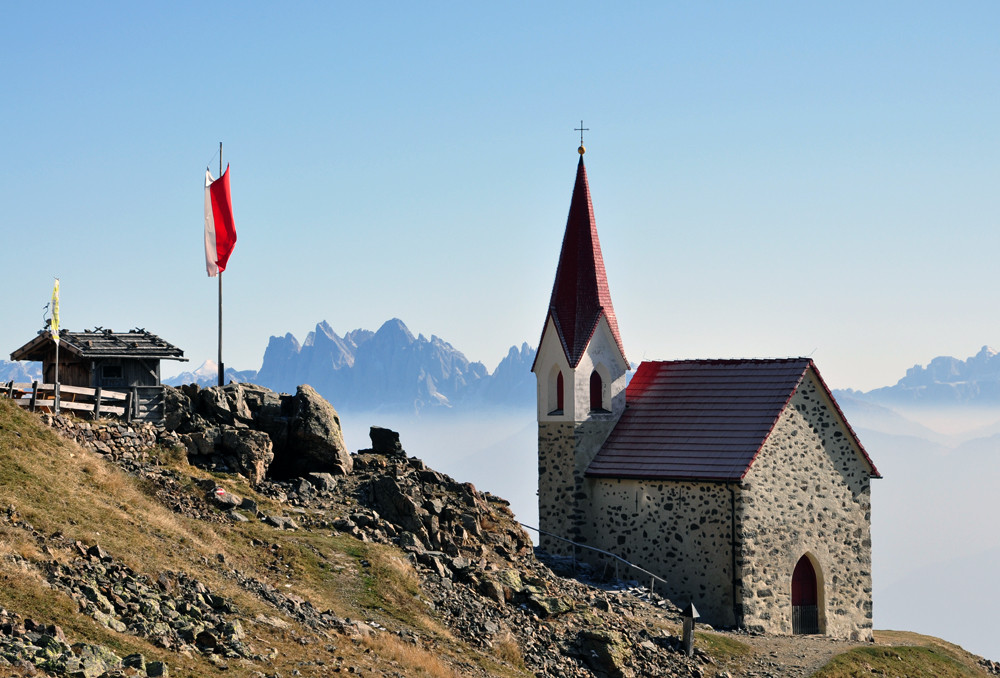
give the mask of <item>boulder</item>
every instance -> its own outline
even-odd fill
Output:
[[[376,426],[372,426],[369,433],[372,444],[372,449],[375,453],[393,456],[405,456],[405,452],[402,447],[399,437],[399,433],[386,428]]]
[[[222,430],[215,427],[208,427],[186,434],[180,435],[180,441],[187,449],[189,456],[208,455],[214,454],[217,443],[221,442],[222,436]]]
[[[268,417],[280,417],[282,413],[282,403],[281,396],[268,388],[254,384],[246,383],[237,384],[241,389],[243,398],[255,421]]]
[[[154,661],[148,663],[146,666],[146,676],[149,678],[169,678],[168,666],[163,661]]]
[[[190,425],[192,417],[192,404],[190,398],[178,389],[168,386],[164,386],[164,427],[169,431],[186,431]]]
[[[245,388],[243,384],[239,383],[232,383],[222,388],[227,400],[230,412],[235,423],[248,425],[252,423],[254,418],[245,398]]]
[[[122,660],[109,649],[103,646],[77,643],[71,647],[77,661],[73,668],[81,675],[89,677],[95,677],[114,670],[121,666]],[[70,675],[78,675],[70,671]]]
[[[378,512],[380,516],[400,529],[418,534],[424,532],[421,514],[429,515],[428,511],[420,508],[404,489],[400,487],[395,479],[387,475],[375,478],[371,483],[370,490],[373,506]]]
[[[320,491],[332,491],[336,489],[337,481],[330,473],[313,472],[306,475],[306,480],[307,480]]]
[[[582,630],[578,636],[577,641],[577,648],[580,654],[585,660],[597,678],[632,678],[636,673],[630,668],[631,652],[621,634],[614,631],[600,630]]]
[[[274,458],[273,444],[269,436],[264,432],[248,429],[226,428],[223,432],[221,444],[223,450],[235,457],[240,470],[255,486],[265,479],[268,469]]]
[[[310,386],[304,385],[298,387],[292,403],[286,444],[275,450],[275,458],[272,467],[272,475],[284,478],[298,477],[313,472],[326,472],[337,475],[345,475],[351,472],[353,465],[351,457],[343,440],[339,417],[335,409]]]
[[[224,488],[216,487],[209,494],[208,498],[220,508],[227,510],[241,506],[242,498],[234,494],[227,492]]]
[[[543,618],[553,617],[573,610],[573,605],[572,601],[564,597],[554,596],[549,596],[533,594],[529,598],[530,602],[534,605]]]
[[[226,394],[223,387],[214,386],[200,391],[198,395],[197,412],[210,421],[230,425],[236,422]]]

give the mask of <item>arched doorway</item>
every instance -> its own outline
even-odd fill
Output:
[[[802,556],[795,567],[792,578],[792,629],[794,634],[816,634],[820,632],[819,625],[819,617],[817,577],[812,563],[808,556]]]

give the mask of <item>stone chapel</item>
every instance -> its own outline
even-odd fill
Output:
[[[667,580],[656,588],[682,607],[692,602],[708,624],[774,634],[819,633],[839,638],[872,640],[870,479],[881,477],[810,358],[644,361],[631,380],[603,261],[581,147],[576,179],[548,310],[534,365],[537,393],[540,547],[551,554],[575,554],[600,568],[609,564],[606,555],[573,546],[557,537],[614,554]]]

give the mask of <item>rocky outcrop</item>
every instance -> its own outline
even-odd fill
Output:
[[[546,562],[539,561],[526,532],[521,528],[504,500],[427,467],[421,460],[407,456],[395,431],[372,427],[372,448],[355,454],[352,474],[324,479],[310,478],[265,483],[258,489],[270,496],[280,497],[298,517],[302,529],[333,529],[363,541],[395,546],[403,551],[420,574],[422,594],[454,633],[470,644],[486,649],[505,644],[517,645],[526,667],[536,676],[697,676],[708,656],[698,650],[695,660],[684,657],[679,639],[650,625],[637,629],[635,616],[654,610],[655,618],[677,622],[679,613],[672,604],[640,587],[616,586],[613,581],[593,586],[557,576]],[[560,561],[553,564],[580,577],[588,571],[581,563]],[[581,620],[598,628],[580,629]]]
[[[279,394],[257,385],[232,383],[226,386],[202,389],[195,384],[176,389],[166,387],[164,428],[179,435],[178,440],[187,450],[189,463],[214,470],[240,473],[257,485],[268,476],[283,478],[294,477],[313,472],[345,474],[350,472],[352,462],[343,440],[339,417],[335,409],[307,385],[299,386],[295,395]]]
[[[141,637],[166,650],[206,659],[222,669],[232,664],[255,667],[270,676],[268,648],[255,639],[254,628],[286,629],[303,643],[332,643],[387,632],[377,616],[350,620],[313,605],[294,584],[295,568],[280,557],[294,531],[294,543],[309,543],[314,535],[348,537],[394,550],[419,582],[419,597],[450,634],[487,655],[515,657],[510,662],[536,676],[698,676],[709,659],[702,653],[688,659],[667,627],[678,623],[676,607],[638,586],[621,586],[612,581],[566,579],[549,565],[557,565],[578,578],[587,572],[577,564],[541,560],[504,500],[427,467],[421,460],[407,456],[397,432],[373,427],[371,449],[353,455],[349,473],[311,472],[301,477],[280,480],[265,474],[249,499],[217,486],[215,478],[187,478],[183,466],[159,466],[154,453],[104,456],[140,478],[147,493],[186,518],[214,522],[213,530],[226,530],[225,522],[259,521],[245,534],[251,547],[275,554],[268,571],[237,569],[219,553],[217,562],[202,561],[255,598],[253,614],[238,610],[230,599],[209,588],[198,570],[138,572],[125,565],[122,554],[37,531],[21,519],[13,506],[0,513],[0,528],[21,530],[37,539],[39,551],[53,556],[39,561],[38,570],[50,586],[74,599],[80,612],[119,633]],[[171,420],[184,423],[185,433],[158,431],[161,436],[185,436],[211,452],[192,454],[190,458],[217,456],[226,437],[257,433],[289,442],[290,397],[243,385],[241,393],[181,393],[189,404]],[[86,649],[44,631],[29,630],[26,620],[6,628],[0,618],[0,658],[40,668],[48,650],[67,660],[104,656],[104,665],[88,658],[88,676],[166,675],[166,669],[136,655],[120,658],[104,648]],[[432,648],[436,642],[404,629],[395,631],[400,639]],[[323,660],[330,672],[351,668],[338,654]],[[375,575],[363,558],[356,563],[364,577]],[[39,639],[26,633],[50,634],[59,643]],[[463,664],[463,675],[488,676]]]
[[[185,574],[177,572],[162,572],[154,579],[134,571],[118,562],[96,544],[88,548],[76,543],[77,558],[65,564],[52,563],[48,577],[52,586],[69,594],[77,603],[81,611],[114,631],[149,639],[157,646],[182,652],[197,652],[220,655],[227,658],[255,658],[254,654],[244,642],[245,634],[231,602],[213,593],[201,583]]]
[[[399,433],[382,427],[372,426],[369,434],[372,444],[371,452],[378,454],[397,456],[406,456],[400,441]]]
[[[80,642],[72,643],[68,640],[62,628],[56,625],[39,623],[30,618],[24,618],[13,612],[0,608],[0,669],[7,667],[16,671],[18,675],[38,675],[40,671],[48,675],[71,676],[85,678],[96,678],[116,676],[146,676],[150,678],[166,678],[168,674],[167,666],[161,661],[147,662],[141,653],[120,657],[107,647]]]
[[[291,403],[292,407],[286,444],[278,458],[274,475],[281,477],[296,477],[311,472],[326,472],[343,475],[351,472],[352,461],[342,437],[340,420],[336,410],[309,385],[300,385]]]

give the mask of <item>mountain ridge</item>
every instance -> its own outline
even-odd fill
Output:
[[[976,354],[964,360],[949,356],[938,356],[929,361],[926,366],[914,365],[894,385],[877,388],[866,392],[849,389],[834,390],[834,394],[839,400],[841,396],[886,406],[909,407],[946,407],[959,405],[992,406],[1000,405],[1000,353],[985,344]]]
[[[530,407],[534,396],[534,382],[529,369],[536,350],[526,344],[511,348],[492,374],[481,362],[471,361],[450,343],[436,335],[413,334],[401,319],[391,318],[376,331],[355,329],[340,337],[325,320],[317,324],[301,344],[292,333],[270,337],[261,366],[255,378],[256,383],[281,392],[291,391],[299,384],[308,383],[339,409],[350,411],[392,411],[417,412],[441,409],[471,409],[477,407]]]

